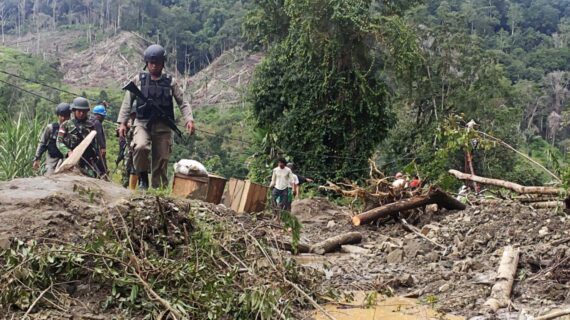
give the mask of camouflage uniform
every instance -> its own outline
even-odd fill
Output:
[[[132,144],[134,133],[134,127],[131,127],[128,131],[126,135],[126,142],[125,140],[126,147],[124,161],[124,167],[122,173],[122,185],[128,188],[130,175],[136,173],[134,169],[133,160],[133,148]]]
[[[88,120],[81,121],[76,119],[70,119],[61,124],[57,138],[57,146],[61,153],[66,156],[71,150],[75,149],[88,134],[95,129],[94,124]],[[98,169],[97,164],[99,160],[100,150],[96,139],[94,139],[91,144],[84,153],[79,163],[80,171],[84,174],[91,177],[99,177],[101,174]]]

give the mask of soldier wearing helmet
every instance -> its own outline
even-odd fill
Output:
[[[172,138],[172,132],[167,123],[153,112],[153,108],[136,98],[134,94],[126,92],[118,117],[119,126],[118,131],[120,138],[125,138],[127,131],[127,125],[132,104],[136,104],[136,118],[133,125],[133,162],[135,170],[139,177],[139,188],[144,189],[149,187],[148,173],[152,171],[152,178],[151,183],[153,188],[165,187],[168,183],[167,173],[168,163],[171,154]],[[174,120],[174,112],[173,99],[175,100],[181,111],[185,127],[191,135],[194,131],[194,124],[191,105],[184,98],[182,89],[176,80],[162,71],[166,60],[166,51],[162,46],[154,44],[148,47],[144,52],[145,67],[148,71],[142,72],[132,80],[139,88],[145,97],[152,100],[153,105],[162,110],[163,114]],[[149,162],[149,155],[153,156]]]
[[[106,101],[101,104],[97,105],[93,108],[92,115],[90,118],[90,120],[94,125],[97,132],[96,138],[100,149],[101,157],[100,162],[98,165],[100,172],[108,172],[107,168],[106,157],[106,138],[105,133],[103,127],[103,122],[107,114],[106,105]]]
[[[95,125],[88,119],[88,115],[90,108],[88,100],[82,97],[74,98],[71,108],[74,118],[66,121],[59,128],[57,139],[57,146],[60,152],[66,157],[70,157],[74,150],[92,130],[95,130]],[[92,177],[102,177],[105,173],[99,170],[98,162],[100,161],[100,148],[95,138],[83,154],[79,163],[80,171],[86,175]]]
[[[46,175],[52,175],[58,164],[63,158],[63,156],[57,147],[56,142],[60,125],[70,118],[71,110],[69,103],[61,103],[56,106],[55,112],[59,121],[48,124],[40,136],[39,144],[34,158],[33,167],[35,170],[39,169],[42,155],[47,151],[45,166],[46,166]]]

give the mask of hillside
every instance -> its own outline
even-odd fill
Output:
[[[54,61],[63,76],[63,82],[76,88],[111,88],[123,83],[142,68],[142,54],[147,43],[140,37],[130,32],[121,32],[106,39],[102,38],[90,45],[86,43],[85,32],[77,30],[42,31],[39,35],[29,33],[18,41],[16,37],[8,37],[8,45],[24,52],[30,53],[46,61]]]
[[[208,66],[189,79],[189,88],[194,106],[198,108],[206,106],[216,105],[220,104],[227,105],[242,103],[247,86],[252,78],[255,67],[260,63],[263,58],[263,53],[256,53],[252,54],[241,49],[237,48],[225,52]]]

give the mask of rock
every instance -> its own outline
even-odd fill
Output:
[[[8,238],[0,238],[0,249],[5,250],[10,248],[11,240]]]
[[[335,221],[331,220],[329,221],[328,222],[326,228],[329,229],[333,228],[336,224]]]
[[[409,240],[405,246],[404,245],[404,250],[405,256],[409,258],[413,258],[417,256],[421,251],[422,248],[421,243],[417,240]]]
[[[438,211],[438,205],[436,204],[429,204],[431,205],[427,205],[425,211],[427,215],[433,215],[437,213]]]
[[[438,288],[438,291],[441,292],[445,292],[449,290],[451,286],[450,285],[449,283],[446,283],[444,284]]]
[[[538,233],[541,236],[545,236],[549,234],[549,231],[547,227],[545,226],[541,228]]]
[[[370,250],[362,248],[362,247],[351,245],[342,245],[340,250],[342,253],[357,254],[366,254],[370,253]]]
[[[404,251],[401,249],[395,249],[387,255],[386,260],[388,264],[397,264],[402,262],[404,257]]]
[[[402,247],[402,246],[400,243],[399,245],[391,242],[389,241],[384,241],[380,246],[380,248],[382,251],[390,253],[391,252]]]

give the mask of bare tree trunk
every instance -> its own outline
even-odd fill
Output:
[[[1,4],[0,5],[0,25],[2,37],[2,45],[5,45],[5,36],[4,29],[6,16],[5,13],[5,4],[3,3]]]
[[[504,250],[497,273],[497,281],[493,287],[489,298],[485,303],[483,308],[487,311],[494,313],[501,308],[504,308],[508,306],[510,302],[510,297],[519,259],[519,250],[515,249],[511,246],[506,246]]]
[[[52,14],[53,26],[53,30],[55,30],[57,26],[57,0],[53,0],[52,5]]]
[[[483,184],[492,185],[502,187],[516,192],[520,194],[534,194],[553,195],[557,195],[562,194],[564,190],[559,188],[553,187],[529,186],[523,186],[519,184],[503,180],[482,177],[474,175],[468,174],[463,173],[456,170],[447,171],[458,179],[463,180],[467,180],[477,182]]]

